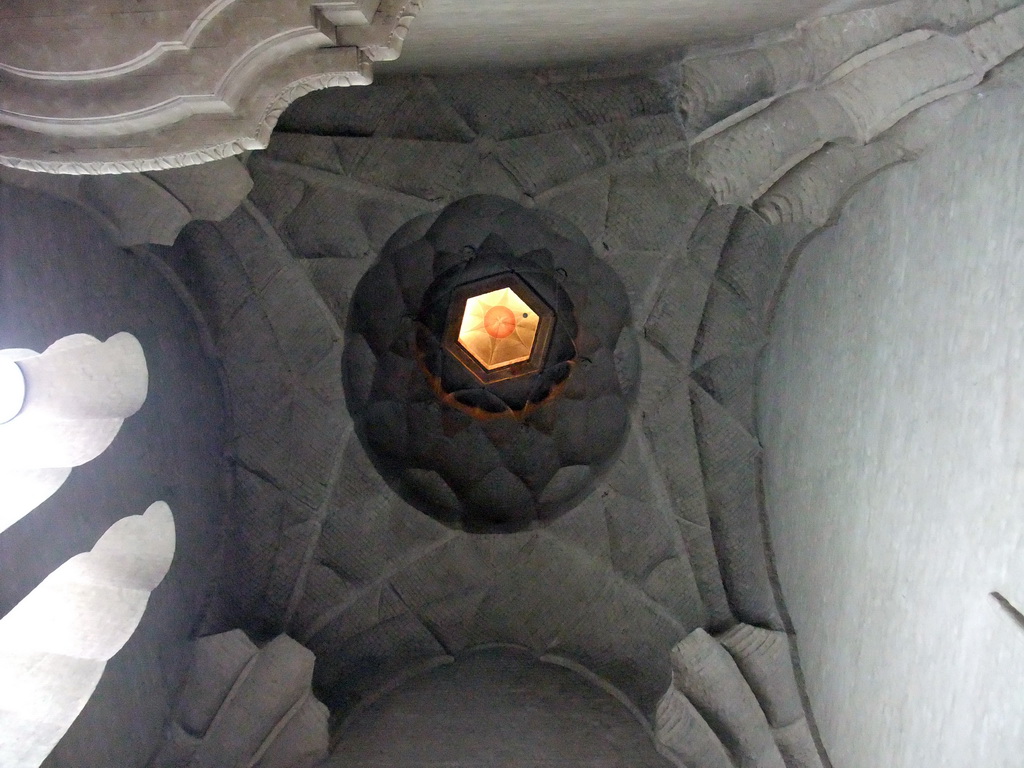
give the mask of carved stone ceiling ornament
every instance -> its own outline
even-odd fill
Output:
[[[324,87],[370,84],[373,62],[397,59],[411,20],[420,8],[420,0],[338,0],[334,2],[291,2],[280,0],[102,0],[80,10],[74,3],[38,4],[20,1],[0,7],[0,164],[35,171],[82,174],[150,171],[195,164],[265,147],[280,113],[299,96]]]
[[[347,404],[360,440],[385,480],[409,503],[451,527],[490,532],[522,530],[568,511],[586,495],[622,445],[628,426],[627,408],[639,365],[626,292],[614,271],[595,256],[587,238],[573,224],[552,214],[540,214],[496,195],[473,195],[450,204],[442,212],[413,218],[388,240],[377,263],[368,270],[353,294],[343,366]]]

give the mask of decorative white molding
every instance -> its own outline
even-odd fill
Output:
[[[314,4],[313,8],[318,27],[327,34],[328,30],[336,37],[336,27],[357,26],[366,26],[371,24],[380,4],[380,0],[342,0],[331,2],[321,2]]]
[[[397,59],[410,24],[421,6],[419,0],[344,0],[306,4],[276,0],[219,0],[189,12],[196,14],[186,23],[181,3],[168,2],[166,11],[126,14],[116,0],[105,0],[106,12],[89,12],[89,35],[80,46],[67,45],[62,33],[86,17],[70,15],[44,21],[42,10],[4,19],[0,46],[0,164],[29,171],[69,174],[102,174],[163,170],[221,159],[248,150],[265,148],[280,113],[297,97],[319,88],[369,84],[372,80],[372,62]],[[126,26],[125,16],[138,16],[137,29]],[[20,40],[32,40],[36,45],[15,44]]]
[[[369,26],[338,27],[337,43],[344,46],[349,45],[357,47],[367,55],[371,61],[390,61],[399,58],[410,25],[422,6],[421,0],[382,0]]]
[[[166,53],[191,49],[199,36],[210,22],[229,6],[238,0],[215,0],[192,21],[180,40],[158,41],[148,50],[120,63],[96,68],[76,70],[40,70],[23,68],[0,62],[0,70],[29,79],[70,81],[77,80],[91,80],[123,75],[150,65]]]

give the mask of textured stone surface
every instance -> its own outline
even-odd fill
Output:
[[[328,709],[311,694],[310,687],[314,659],[311,653],[286,635],[281,635],[258,649],[240,629],[229,632],[200,638],[195,644],[192,666],[176,705],[175,717],[168,726],[169,737],[150,765],[154,768],[217,768],[228,765],[254,765],[263,768],[310,768],[321,763],[328,751]]]
[[[769,38],[727,57],[689,59],[683,70],[693,98],[681,129],[652,77],[624,68],[524,77],[397,78],[381,88],[310,100],[293,122],[268,155],[249,159],[257,179],[252,199],[266,218],[251,210],[220,227],[192,226],[174,263],[202,304],[243,428],[237,478],[239,512],[229,613],[260,634],[288,624],[325,654],[317,684],[340,710],[357,702],[410,662],[497,639],[559,650],[614,682],[649,715],[667,680],[668,649],[698,624],[719,635],[764,712],[781,757],[791,766],[820,762],[805,718],[786,723],[798,710],[775,631],[770,653],[737,640],[746,630],[735,620],[759,620],[771,574],[757,565],[765,541],[756,512],[757,440],[751,413],[756,365],[787,251],[809,228],[830,220],[855,185],[888,164],[918,155],[962,108],[974,109],[975,91],[941,97],[973,81],[952,71],[964,52],[984,71],[1021,46],[1021,12],[1012,0],[897,2],[867,14],[814,21],[787,39]],[[337,344],[352,288],[398,224],[476,192],[496,193],[568,217],[623,278],[635,313],[643,366],[633,428],[622,456],[586,503],[539,534],[485,538],[454,534],[405,506],[376,476],[343,419],[330,422],[339,405]],[[890,730],[848,719],[850,697],[867,713],[888,680],[911,680],[900,701],[947,701],[928,682],[957,675],[927,673],[978,625],[978,655],[1013,670],[1000,613],[976,617],[958,591],[951,600],[968,622],[900,621],[866,637],[858,623],[843,635],[826,628],[815,670],[847,668],[823,661],[845,642],[859,642],[852,697],[838,684],[843,709],[826,708],[831,728],[859,750],[874,750],[863,764],[920,763],[910,737],[928,730],[897,706]],[[114,662],[75,738],[57,761],[126,765],[150,748],[169,680],[181,680],[181,656],[171,647],[157,665]],[[700,184],[688,180],[684,134],[707,145],[753,118],[776,118],[788,92],[821,82],[843,114],[794,98],[792,143],[751,150],[751,167],[771,167],[757,179],[726,179],[759,192],[752,207],[769,222],[793,222],[765,236],[755,216],[708,204]],[[999,766],[998,742],[1016,754],[1017,732],[992,736],[1014,701],[1013,674],[991,674],[933,718],[954,745],[980,745],[967,757],[948,750],[938,758]],[[105,182],[70,187],[132,238],[171,238],[185,215],[144,180],[134,205],[125,207]],[[948,181],[948,162],[883,204],[854,203],[877,231],[855,238],[859,263],[907,198],[1001,177],[1017,146],[1006,137],[998,169],[972,167]],[[887,583],[886,599],[932,605],[932,592],[910,589],[904,578],[915,561],[902,554],[895,571],[874,555],[840,591],[800,593],[806,616],[823,616],[863,594],[863,582]],[[810,307],[837,294],[858,310],[842,332],[908,303],[906,285],[883,272],[898,293],[871,304],[870,282],[844,263],[841,280],[806,300]],[[798,412],[785,426],[787,439],[809,430],[815,402],[861,402],[805,371],[784,389]],[[896,627],[922,627],[948,642],[881,673],[876,662]],[[715,765],[715,731],[674,688],[662,702],[676,726]],[[958,204],[937,205],[954,231],[968,231],[967,218],[992,235],[1009,192],[977,193],[989,204],[968,217]],[[865,358],[861,349],[850,380],[883,366],[888,377],[872,391],[902,391],[903,354]],[[842,474],[828,450],[861,427],[840,421],[842,430],[811,450],[827,469],[801,486],[806,494]],[[845,499],[844,516],[864,489],[855,485],[799,507],[803,532]],[[965,359],[990,372],[993,359],[971,356],[994,343],[988,326],[942,369],[943,382]],[[226,198],[184,200],[188,184],[168,178],[164,187],[190,215],[227,208]],[[66,543],[56,539],[37,548],[44,555],[2,581],[18,590],[46,571],[47,552]],[[1020,77],[1019,57],[998,66],[978,92],[987,100]],[[51,263],[45,234],[27,250],[42,263],[14,259],[15,284]],[[920,402],[944,400],[919,381],[906,405],[864,418],[894,422]],[[75,249],[93,241],[70,216],[68,247],[79,267],[104,263]],[[832,557],[816,584],[853,571],[857,544]],[[806,573],[817,572],[805,559],[841,538],[829,531],[796,548]],[[451,502],[436,471],[413,472],[408,480]],[[787,167],[832,130],[868,144],[832,144]],[[845,338],[830,339],[821,369],[842,369]],[[145,620],[123,655],[127,659],[160,634]],[[897,263],[919,237],[906,228],[884,264]],[[905,264],[906,280],[932,285],[949,265],[942,261],[923,277]],[[552,495],[590,470],[572,463],[559,473]],[[69,308],[96,299],[91,290],[53,293]],[[801,331],[800,345],[836,321],[826,312]],[[998,289],[982,290],[987,307],[1013,286],[1012,266]],[[949,568],[967,588],[992,589],[967,577],[955,557]],[[208,535],[194,516],[185,532],[193,546]],[[972,704],[987,701],[994,715],[977,727]],[[33,322],[46,315],[33,299],[17,305]],[[918,357],[946,337],[934,332],[911,350]],[[162,467],[145,481],[159,482],[174,460],[146,455]],[[129,269],[133,293],[151,298],[144,279]],[[118,307],[126,291],[107,287],[97,294]],[[998,237],[963,245],[966,254],[983,253]],[[989,554],[1003,552],[1012,535],[985,542]],[[977,273],[957,273],[959,288],[977,287]],[[985,446],[998,445],[1003,423],[992,423]],[[26,551],[7,531],[0,541],[6,551]],[[886,464],[905,465],[907,438]],[[963,483],[977,490],[992,461]],[[960,289],[934,305],[962,307]],[[191,434],[176,402],[175,433]],[[309,445],[285,437],[292,428],[310,434]],[[945,417],[972,402],[970,392],[944,411]],[[922,327],[942,328],[944,315],[932,313]],[[172,621],[198,621],[197,613],[181,609]],[[962,544],[976,531],[951,525]],[[937,61],[914,74],[930,48]],[[138,717],[110,719],[124,705]],[[930,208],[903,217],[931,221]],[[936,252],[955,238],[929,240]],[[315,305],[312,317],[290,304]],[[190,554],[191,579],[203,581]],[[78,542],[72,525],[61,536]],[[1020,115],[999,113],[1010,126]]]
[[[604,162],[529,199],[520,179],[495,158],[500,144],[537,135],[616,125],[624,134],[641,135],[643,122],[665,114],[670,105],[649,95],[649,80],[638,76],[594,80],[506,78],[496,90],[491,78],[465,77],[391,81],[382,88],[318,94],[296,104],[281,123],[293,132],[277,136],[267,153],[250,158],[256,203],[305,271],[339,328],[347,324],[353,288],[400,222],[415,219],[395,237],[394,247],[408,245],[425,234],[448,198],[426,199],[385,187],[404,170],[416,178],[437,147],[415,147],[440,141],[474,146],[476,154],[443,194],[456,197],[498,189],[502,195],[567,218],[576,225],[559,231],[587,243],[622,276],[633,311],[642,365],[630,432],[618,459],[583,504],[538,532],[493,537],[453,532],[412,509],[384,484],[352,433],[339,434],[345,447],[318,522],[290,506],[265,478],[246,476],[243,485],[259,508],[249,555],[253,577],[284,586],[297,572],[288,629],[318,654],[315,690],[338,711],[346,712],[408,665],[489,642],[509,642],[564,655],[607,678],[651,717],[667,685],[670,648],[697,625],[721,633],[740,620],[763,621],[775,605],[767,569],[748,566],[766,562],[756,494],[737,518],[718,502],[709,506],[708,488],[720,494],[742,465],[747,490],[758,477],[745,449],[758,450],[750,413],[755,364],[789,241],[730,206],[716,206],[699,184],[687,178],[678,126],[670,142],[629,157],[605,156]],[[691,404],[690,380],[706,388],[706,407],[733,430],[721,444],[721,461],[703,465]],[[315,547],[305,566],[290,571],[274,564],[278,530],[307,531]],[[238,311],[243,294],[227,279],[206,282],[225,309],[211,309],[214,328]],[[443,506],[456,498],[436,470],[415,469],[404,476]],[[404,141],[387,175],[372,176],[375,138]],[[212,261],[223,225],[189,228]],[[385,408],[377,415],[400,442],[421,417],[402,420]],[[287,369],[262,357],[272,375],[255,390],[273,392]],[[586,477],[585,465],[568,463],[551,488]],[[366,343],[350,344],[348,353],[372,359],[376,351]],[[349,381],[362,397],[375,385],[371,376]],[[423,102],[437,113],[414,121],[409,110]],[[561,152],[554,141],[532,143],[541,152]],[[731,552],[728,570],[719,559],[723,546]],[[531,160],[542,169],[546,154]]]
[[[784,633],[740,623],[718,638],[719,642],[728,650],[756,696],[772,728],[786,727],[803,716],[802,705],[792,666],[790,646],[788,638]]]
[[[808,693],[832,761],[837,768],[982,765],[1003,768],[1019,765],[1023,742],[1021,678],[1024,673],[1021,627],[987,595],[995,589],[1021,607],[1024,564],[1019,496],[1021,324],[1024,320],[1020,250],[1024,209],[1020,123],[1024,102],[1018,89],[998,89],[977,96],[917,163],[885,171],[853,196],[836,228],[823,233],[805,249],[785,290],[762,373],[760,423],[765,444],[766,490],[780,579],[795,626]]]
[[[768,561],[760,515],[761,506],[759,498],[760,450],[758,443],[702,389],[694,385],[691,396],[713,534],[727,592],[733,612],[743,620],[782,629],[781,618],[772,589]]]
[[[119,245],[130,246],[152,243],[171,245],[184,225],[194,219],[223,220],[238,206],[252,188],[252,181],[243,165],[236,158],[226,158],[201,165],[143,174],[120,174],[89,178],[73,175],[46,174],[0,166],[0,178],[16,186],[49,194],[79,204],[92,212],[107,229]]]
[[[337,469],[348,424],[339,380],[341,332],[313,288],[307,271],[290,256],[273,229],[248,203],[220,224],[193,223],[175,247],[161,252],[197,297],[223,365],[234,416],[230,443],[235,459],[236,492],[224,590],[218,626],[242,624],[272,633],[281,628],[293,606],[293,593],[307,566]]]
[[[325,765],[334,768],[490,768],[513,765],[572,768],[597,765],[612,768],[651,768],[670,765],[656,753],[644,723],[621,700],[620,695],[554,657],[537,658],[521,649],[509,647],[472,652],[456,658],[440,657],[419,674],[411,673],[395,687],[386,689],[342,724],[333,753]]]
[[[492,68],[503,70],[587,61],[617,60],[628,57],[648,58],[657,51],[753,34],[791,24],[806,16],[834,9],[877,4],[855,0],[761,0],[751,1],[727,0],[711,5],[693,0],[651,0],[640,5],[626,2],[594,3],[572,0],[550,3],[543,0],[492,0],[485,5],[468,0],[429,0],[418,18],[401,57],[393,66],[402,71],[433,71],[457,68]],[[515,29],[516,35],[506,34],[509,29]]]
[[[973,3],[902,0],[877,9],[857,10],[812,20],[785,39],[760,42],[734,52],[686,59],[665,69],[665,77],[674,84],[680,115],[692,144],[694,176],[708,185],[718,202],[751,205],[771,223],[804,222],[818,227],[828,221],[851,189],[887,165],[914,157],[936,125],[949,120],[948,110],[929,110],[926,119],[914,119],[917,111],[977,87],[988,72],[1024,47],[1024,9],[1014,0]]]
[[[675,647],[672,653],[673,674],[672,686],[686,697],[715,731],[723,744],[740,765],[755,765],[767,768],[784,768],[782,758],[773,740],[766,718],[757,701],[729,653],[701,629],[697,629]]]
[[[279,114],[299,96],[325,87],[368,85],[372,80],[372,62],[396,59],[419,5],[418,0],[380,0],[372,4],[263,2],[251,3],[156,0],[141,7],[116,0],[99,0],[87,9],[17,7],[4,11],[0,45],[5,80],[0,86],[5,107],[0,116],[0,164],[36,172],[76,174],[119,174],[176,168],[210,162],[265,146]]]
[[[659,702],[655,720],[656,745],[659,751],[681,768],[692,766],[705,766],[709,768],[731,768],[734,764],[721,741],[701,714],[683,693],[671,685]]]
[[[789,644],[784,633],[738,623],[716,640],[698,628],[672,650],[672,683],[658,704],[655,723],[655,737],[659,751],[680,766],[759,766],[781,768],[820,768],[824,765],[813,740],[794,676]]]

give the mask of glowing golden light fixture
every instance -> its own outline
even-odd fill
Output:
[[[527,360],[531,355],[540,319],[538,315],[509,287],[471,297],[467,301],[457,341],[488,371]]]
[[[454,291],[444,346],[483,382],[492,382],[535,373],[543,366],[554,324],[554,313],[529,285],[513,273],[507,272],[462,286]]]

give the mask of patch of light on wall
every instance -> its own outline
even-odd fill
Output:
[[[40,353],[22,349],[0,350],[0,532],[15,523],[55,492],[69,476],[72,467],[87,463],[105,450],[117,435],[125,418],[135,413],[145,400],[148,389],[148,371],[141,345],[130,333],[120,333],[103,342],[83,333],[64,337]]]
[[[162,581],[172,563],[175,547],[174,517],[165,501],[153,503],[144,514],[121,519],[106,531],[91,551],[76,556],[64,563],[0,620],[0,766],[39,767],[78,716],[98,684],[108,659],[120,650],[138,626],[153,589]]]
[[[0,357],[0,424],[5,423],[16,417],[23,407],[25,398],[25,380],[21,369],[14,360]]]

